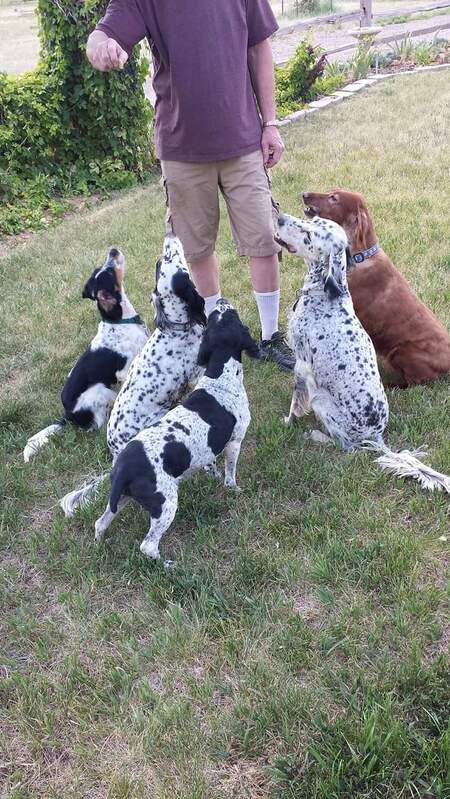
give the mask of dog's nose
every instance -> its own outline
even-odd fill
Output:
[[[279,227],[283,227],[286,221],[285,215],[281,214],[278,217],[277,222]]]
[[[308,202],[309,199],[311,195],[309,192],[304,192],[302,195],[304,202]]]

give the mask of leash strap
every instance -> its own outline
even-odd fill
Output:
[[[280,213],[280,203],[276,201],[273,195],[272,190],[272,182],[268,170],[264,165],[264,169],[266,176],[270,193],[272,209],[272,213],[274,224],[276,226],[276,221]],[[278,254],[278,260],[281,265],[282,260],[283,252],[281,248]]]

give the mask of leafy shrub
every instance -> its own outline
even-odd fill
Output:
[[[21,76],[0,75],[0,190],[5,200],[0,216],[0,233],[13,233],[26,226],[36,228],[48,223],[48,217],[59,213],[64,205],[60,198],[65,195],[122,188],[144,178],[153,162],[150,134],[152,110],[143,93],[142,86],[149,64],[137,52],[133,54],[123,71],[106,74],[93,70],[85,55],[85,45],[89,34],[106,8],[107,0],[68,0],[64,5],[51,0],[38,0],[41,43],[40,61],[36,70]]]
[[[347,83],[349,82],[348,68],[348,64],[337,62],[328,62],[326,68],[322,77],[318,79],[314,87],[320,95],[325,95],[331,94]]]
[[[316,84],[319,78],[323,75],[326,64],[326,57],[319,48],[312,47],[305,39],[297,48],[294,55],[285,66],[276,69],[276,98],[279,117],[285,116],[300,108],[304,104],[318,96],[319,92]]]
[[[319,14],[322,10],[323,4],[322,0],[295,0],[294,5],[294,9],[296,16],[308,15],[312,15]],[[328,5],[328,11],[329,9],[329,3]]]
[[[413,56],[415,64],[422,66],[426,66],[432,63],[435,57],[435,53],[432,44],[424,42],[417,44],[414,48]]]
[[[373,49],[371,52],[371,67],[381,69],[388,67],[392,64],[395,59],[395,57],[392,52],[389,51],[383,52],[377,49]]]
[[[373,56],[371,51],[361,48],[359,48],[348,66],[349,74],[352,80],[357,80],[365,78],[372,66],[372,60]]]
[[[330,75],[318,78],[314,85],[314,89],[316,93],[316,96],[328,95],[332,94],[348,82],[348,76],[342,72],[340,74]]]
[[[414,45],[411,37],[408,33],[404,38],[389,45],[389,48],[393,54],[396,61],[401,61],[399,62],[406,63],[412,61],[414,50]]]
[[[340,62],[335,61],[333,62],[328,62],[325,69],[324,76],[327,77],[334,77],[339,75],[345,77],[347,74],[348,68],[347,64]]]

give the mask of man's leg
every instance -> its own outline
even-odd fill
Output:
[[[205,312],[207,316],[214,310],[217,301],[220,297],[219,272],[219,267],[218,260],[215,253],[199,260],[191,261],[189,265],[193,280],[199,293],[205,300]]]
[[[217,163],[195,163],[168,161],[162,161],[162,168],[168,208],[167,224],[181,240],[194,282],[198,291],[205,300],[205,311],[207,315],[214,309],[217,300],[220,296],[218,262],[214,251],[219,221],[218,174]]]
[[[250,257],[250,269],[251,281],[258,308],[261,326],[261,339],[267,341],[271,339],[274,333],[278,331],[279,324],[280,286],[279,264],[277,255],[273,255],[262,257]]]
[[[280,248],[274,239],[274,226],[271,194],[268,177],[264,169],[262,153],[258,150],[251,154],[221,163],[219,174],[220,185],[226,202],[234,238],[239,255],[249,256],[251,281],[258,308],[261,326],[261,359],[274,360],[280,367],[290,370],[294,367],[295,359],[280,330],[278,322],[280,298],[280,282],[278,256]]]

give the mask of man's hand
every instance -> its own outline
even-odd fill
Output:
[[[285,148],[280,134],[278,128],[270,126],[263,129],[262,133],[261,146],[263,154],[264,166],[268,169],[276,165],[280,160]]]
[[[128,58],[126,51],[113,38],[109,38],[102,32],[96,31],[91,35],[88,40],[86,52],[89,60],[93,67],[101,71],[106,72],[115,69],[122,69]]]

